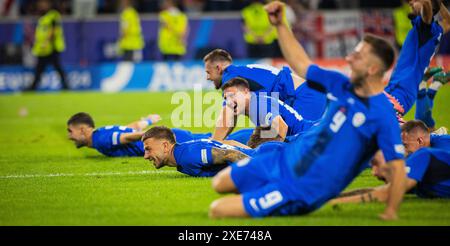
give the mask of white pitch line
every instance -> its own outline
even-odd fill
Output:
[[[14,179],[35,178],[59,177],[77,177],[100,176],[110,176],[133,175],[145,175],[149,174],[170,173],[175,173],[178,171],[170,170],[165,171],[159,170],[146,170],[142,171],[138,171],[120,172],[105,172],[83,173],[65,173],[43,174],[22,174],[12,175],[0,176],[0,179]]]

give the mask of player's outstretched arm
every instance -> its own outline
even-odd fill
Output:
[[[387,162],[388,168],[388,172],[387,179],[389,184],[388,194],[386,203],[386,207],[384,213],[380,215],[380,218],[384,220],[394,220],[398,218],[397,213],[405,192],[406,182],[405,162],[401,159],[398,159]]]
[[[266,5],[265,8],[269,16],[269,19],[272,25],[276,27],[278,35],[278,40],[282,52],[284,57],[291,68],[301,77],[306,78],[306,74],[308,67],[313,63],[309,57],[290,29],[284,17],[285,13],[285,4],[279,1],[275,1]]]
[[[388,185],[384,185],[379,187],[371,188],[364,188],[342,193],[336,198],[329,201],[329,204],[333,205],[337,204],[348,203],[355,203],[378,202],[385,202],[388,194]]]
[[[151,114],[146,117],[141,118],[141,120],[135,121],[128,124],[127,127],[132,128],[136,130],[140,131],[153,124],[156,123],[161,120],[161,117],[157,114]]]
[[[142,137],[144,133],[144,131],[137,131],[139,132],[123,133],[120,136],[120,144],[127,144],[132,142],[139,141]]]
[[[233,131],[237,117],[234,116],[234,112],[233,111],[230,107],[224,106],[222,108],[218,118],[216,122],[216,126],[212,137],[213,140],[222,141]]]
[[[246,149],[250,149],[252,148],[239,142],[234,140],[221,140],[223,141],[219,141],[225,144],[238,147]]]
[[[213,164],[220,165],[225,164],[228,162],[237,162],[243,159],[250,158],[247,155],[237,150],[232,149],[228,149],[212,148],[212,152]]]

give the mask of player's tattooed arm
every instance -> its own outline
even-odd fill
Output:
[[[343,193],[336,198],[331,200],[330,201],[329,203],[333,205],[337,204],[346,203],[355,203],[378,202],[382,202],[386,201],[389,187],[389,185],[384,185],[379,187],[371,188],[367,188],[359,189],[348,192]]]
[[[212,155],[213,163],[218,165],[225,164],[228,162],[236,162],[249,157],[245,154],[237,150],[229,149],[212,148]]]

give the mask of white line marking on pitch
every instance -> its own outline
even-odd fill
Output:
[[[178,171],[170,170],[165,171],[157,170],[146,170],[142,171],[138,171],[120,172],[105,172],[83,173],[65,173],[43,174],[22,174],[12,175],[0,176],[0,179],[17,179],[26,178],[57,177],[77,177],[100,176],[110,176],[133,175],[145,175],[149,174],[170,173],[175,173]]]

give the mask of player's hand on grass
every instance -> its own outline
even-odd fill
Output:
[[[265,6],[265,9],[269,16],[269,20],[272,25],[277,26],[283,24],[283,19],[285,8],[283,3],[279,1],[273,1],[275,2],[271,2]]]
[[[160,115],[156,114],[152,114],[148,115],[145,119],[149,120],[153,123],[151,124],[154,124],[160,121],[161,119]]]

